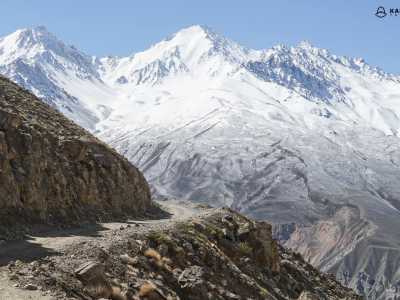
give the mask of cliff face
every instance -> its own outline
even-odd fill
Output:
[[[115,216],[139,215],[144,213],[151,203],[149,187],[142,174],[125,159],[103,143],[28,92],[24,90],[5,78],[0,77],[0,236],[6,236],[6,229],[16,224],[51,223],[67,223],[105,219]]]

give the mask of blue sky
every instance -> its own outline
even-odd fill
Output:
[[[306,39],[316,46],[329,49],[335,54],[365,58],[368,63],[378,66],[389,72],[400,74],[400,40],[397,32],[400,27],[400,16],[380,19],[374,16],[374,12],[378,6],[393,7],[400,7],[400,1],[353,0],[349,1],[293,0],[289,1],[282,0],[276,1],[258,0],[250,1],[202,0],[195,1],[183,0],[153,1],[115,0],[111,1],[99,0],[66,0],[62,1],[48,0],[0,0],[0,37],[20,28],[44,25],[61,39],[90,54],[101,56],[110,54],[117,55],[127,55],[144,49],[184,27],[195,24],[207,25],[223,35],[251,48],[267,48],[279,43],[292,45]]]

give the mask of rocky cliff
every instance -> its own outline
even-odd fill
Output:
[[[112,217],[143,214],[151,205],[149,187],[143,175],[125,159],[103,143],[28,92],[0,76],[0,238],[9,238],[9,229],[17,224],[22,225],[41,223],[69,223],[107,219]]]

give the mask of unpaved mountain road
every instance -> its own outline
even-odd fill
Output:
[[[150,220],[144,221],[132,220],[125,222],[103,223],[78,229],[52,232],[38,236],[29,236],[26,240],[11,242],[0,244],[0,300],[24,300],[28,299],[33,300],[41,299],[48,300],[53,298],[38,291],[32,291],[18,288],[8,277],[7,263],[18,260],[25,262],[30,262],[51,255],[57,255],[63,253],[63,249],[77,243],[88,241],[101,240],[104,244],[113,235],[113,233],[122,229],[130,232],[145,231],[167,228],[177,222],[189,219],[207,211],[194,204],[185,201],[170,200],[157,202],[172,216],[168,219]]]
[[[50,296],[46,295],[39,291],[32,291],[20,289],[14,286],[16,284],[9,280],[6,271],[0,270],[0,300],[53,300],[54,298]]]

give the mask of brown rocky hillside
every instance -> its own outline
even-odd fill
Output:
[[[214,209],[199,207],[185,218],[182,210],[187,204],[183,202],[173,206],[180,210],[173,212],[179,219],[175,219],[146,222],[131,222],[104,233],[100,237],[88,238],[70,244],[62,249],[59,255],[54,255],[29,263],[18,261],[9,264],[6,271],[14,284],[26,290],[34,290],[39,294],[62,300],[88,300],[101,299],[124,300],[280,300],[362,300],[353,291],[340,285],[333,276],[323,274],[304,261],[300,255],[279,247],[272,237],[270,224],[263,222],[255,222],[228,209]]]
[[[11,238],[10,227],[34,224],[76,223],[86,221],[102,220],[130,215],[142,215],[151,204],[149,187],[143,175],[125,159],[109,147],[22,88],[0,76],[0,238]]]

